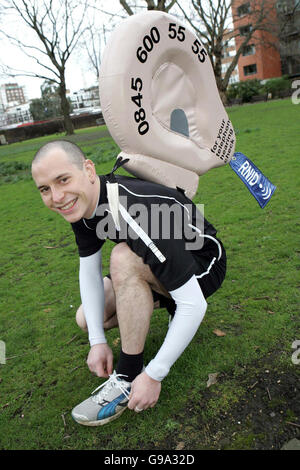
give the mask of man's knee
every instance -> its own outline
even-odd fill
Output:
[[[138,263],[138,258],[136,254],[131,251],[127,244],[122,242],[114,247],[111,253],[110,262],[110,272],[112,280],[114,285],[120,283],[124,282],[126,279],[130,278],[135,274],[139,272],[137,267]]]
[[[126,285],[142,281],[144,281],[148,283],[151,289],[167,297],[171,296],[156,278],[152,272],[149,265],[145,264],[142,258],[137,255],[130,249],[126,243],[120,243],[113,248],[110,260],[110,272],[114,288],[118,288],[118,286]]]
[[[129,262],[131,261],[132,255],[136,256],[125,242],[121,242],[121,243],[115,245],[112,250],[111,252],[110,261],[110,266],[114,269],[119,266],[121,265],[121,266],[125,265]]]

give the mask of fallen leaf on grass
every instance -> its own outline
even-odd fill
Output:
[[[218,373],[213,373],[208,375],[207,388],[216,383],[217,383],[217,381]]]
[[[117,337],[114,341],[113,339],[113,344],[114,346],[118,346],[118,345],[120,342],[120,337]]]
[[[226,333],[220,330],[220,329],[217,329],[213,330],[213,332],[216,336],[223,337],[221,336],[226,336]]]
[[[239,304],[234,304],[236,305],[231,305],[231,308],[235,310],[242,309],[242,306]]]
[[[176,450],[182,450],[184,447],[184,442],[182,441],[178,443],[175,449]]]

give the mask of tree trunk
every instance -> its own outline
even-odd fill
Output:
[[[225,107],[227,104],[227,100],[226,93],[227,85],[226,87],[224,81],[222,78],[221,59],[220,57],[216,59],[216,63],[214,69],[215,76],[217,88],[218,88],[219,94],[223,104]]]
[[[74,126],[71,119],[70,114],[70,105],[68,100],[66,96],[66,87],[64,73],[62,73],[60,82],[59,93],[61,101],[61,111],[63,116],[64,122],[64,126],[66,133],[66,135],[70,135],[74,134]]]
[[[228,103],[227,97],[226,95],[226,91],[224,91],[221,89],[219,89],[219,94],[223,104],[225,107]]]

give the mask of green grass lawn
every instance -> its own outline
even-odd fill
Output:
[[[1,308],[0,313],[0,339],[6,343],[6,364],[0,365],[0,449],[174,449],[261,448],[279,448],[287,437],[299,436],[300,419],[291,403],[283,402],[286,390],[292,391],[300,366],[292,363],[292,341],[299,339],[300,247],[299,243],[300,107],[286,100],[229,108],[228,112],[237,133],[236,151],[244,152],[278,188],[263,211],[229,166],[212,170],[200,178],[199,190],[193,201],[205,204],[205,217],[215,225],[227,251],[228,269],[222,288],[209,299],[206,316],[194,339],[163,382],[161,396],[155,408],[139,414],[126,410],[122,417],[106,426],[95,428],[82,427],[73,421],[70,414],[73,407],[88,396],[101,381],[90,373],[85,363],[89,348],[86,334],[79,330],[75,322],[75,313],[80,301],[78,285],[78,257],[72,230],[67,223],[44,207],[28,171],[34,153],[49,137],[41,138],[0,147],[1,264],[0,269]],[[98,173],[108,173],[118,149],[104,127],[78,131],[73,138],[96,164]],[[167,329],[167,311],[159,310],[154,312],[145,349],[145,362],[149,361],[160,347]],[[119,330],[111,330],[107,335],[117,361],[119,350]],[[104,273],[108,272],[111,242],[104,244]],[[263,390],[252,384],[265,384],[266,368],[273,379]],[[207,388],[209,373],[218,373],[217,383]],[[212,332],[216,329],[222,330],[226,336],[218,336]],[[271,413],[275,413],[276,427],[270,421]],[[270,435],[274,436],[272,442],[267,441]]]

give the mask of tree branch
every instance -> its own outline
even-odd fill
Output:
[[[59,81],[53,78],[49,78],[49,76],[47,76],[40,74],[35,73],[17,69],[6,67],[8,66],[1,65],[1,73],[6,76],[11,77],[21,76],[25,76],[33,78],[38,78],[49,81],[55,83],[59,85]]]
[[[121,5],[130,16],[134,15],[134,13],[131,8],[128,4],[126,0],[119,0]]]

